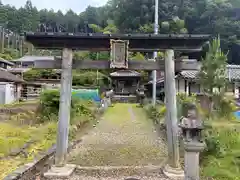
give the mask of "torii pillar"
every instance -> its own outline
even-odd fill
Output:
[[[165,120],[167,128],[167,132],[168,152],[168,160],[166,165],[163,171],[166,176],[171,177],[184,177],[184,171],[181,169],[179,161],[179,152],[178,133],[177,116],[176,95],[175,74],[174,50],[170,49],[169,49],[165,51],[165,80],[164,84],[165,88],[166,108],[166,120]]]

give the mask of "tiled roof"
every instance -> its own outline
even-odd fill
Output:
[[[112,77],[140,77],[141,75],[139,72],[130,70],[121,70],[114,72],[109,75]]]
[[[226,78],[230,79],[231,80],[240,80],[240,65],[227,65],[226,74]],[[182,71],[178,74],[184,78],[190,79],[194,79],[197,78],[198,72],[199,71],[185,70],[187,71]]]
[[[181,71],[179,74],[181,77],[189,79],[195,79],[197,76],[199,72],[200,71],[190,70],[184,70],[186,71]]]
[[[229,80],[240,80],[240,65],[228,65],[226,75]]]
[[[26,55],[28,56],[24,56],[18,59],[12,60],[15,62],[32,62],[40,60],[55,60],[54,56],[30,56]]]
[[[14,75],[11,73],[7,71],[0,70],[0,81],[9,82],[24,82],[24,80],[20,78],[15,75]]]

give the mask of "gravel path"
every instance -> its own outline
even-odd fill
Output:
[[[131,167],[140,166],[161,166],[167,155],[165,143],[158,136],[154,129],[152,122],[147,119],[142,109],[138,108],[136,104],[116,104],[107,110],[102,119],[93,130],[84,137],[82,143],[71,153],[68,162],[82,167],[111,166],[127,166]],[[79,171],[74,174],[70,179],[75,180],[124,180],[128,178],[128,175],[136,174],[135,179],[148,180],[168,180],[160,172],[153,175],[151,173],[146,175],[143,173],[131,173],[125,170],[121,173],[112,173],[104,172],[98,175],[91,171],[85,173],[83,172],[79,173]],[[112,177],[113,174],[118,177]]]
[[[123,166],[156,165],[160,165],[163,161],[166,156],[166,147],[164,143],[159,139],[157,134],[154,130],[153,126],[150,120],[147,120],[145,115],[142,109],[136,107],[136,104],[115,104],[114,107],[109,108],[105,114],[103,118],[95,128],[88,135],[83,138],[83,142],[81,144],[71,155],[68,162],[83,166]]]

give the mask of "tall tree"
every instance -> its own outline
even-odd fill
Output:
[[[220,47],[220,38],[218,37],[214,39],[213,40],[209,46],[209,50],[206,54],[206,58],[202,59],[202,64],[201,69],[199,75],[200,82],[203,87],[204,92],[209,93],[207,94],[213,95],[213,89],[216,88],[224,89],[225,88],[226,78],[226,70],[227,58],[226,54],[223,53]]]

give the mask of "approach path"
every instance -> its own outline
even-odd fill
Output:
[[[84,137],[82,143],[71,153],[68,162],[79,166],[81,170],[79,170],[72,176],[71,180],[86,179],[93,180],[101,179],[103,180],[108,179],[107,176],[112,176],[108,178],[114,180],[113,174],[119,180],[124,179],[128,176],[133,175],[140,176],[143,180],[144,178],[144,170],[134,170],[130,168],[129,170],[112,170],[110,174],[107,170],[103,173],[95,172],[94,174],[88,173],[93,171],[83,170],[84,168],[111,167],[141,167],[145,166],[152,167],[159,167],[163,164],[167,155],[165,142],[161,139],[155,130],[151,120],[147,120],[146,116],[142,108],[138,108],[136,104],[115,104],[114,106],[109,108],[105,113],[102,119],[90,133]],[[158,169],[158,173],[154,172],[154,176],[151,178],[149,174],[145,179],[159,179],[164,180],[159,168]],[[105,176],[103,177],[97,177],[95,176]]]

